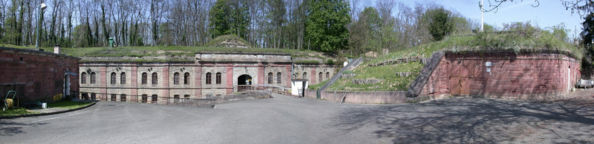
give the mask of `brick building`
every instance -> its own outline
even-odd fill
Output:
[[[445,96],[466,95],[503,98],[538,99],[547,99],[553,96],[557,97],[566,95],[570,92],[574,85],[580,77],[580,63],[574,57],[569,54],[556,52],[547,52],[525,53],[518,54],[511,52],[492,52],[488,53],[468,52],[460,53],[450,52],[446,52],[436,59],[437,64],[429,71],[428,76],[425,83],[417,86],[423,86],[418,95],[437,98]],[[414,92],[414,83],[412,89]],[[429,68],[427,66],[424,71]],[[419,80],[424,78],[416,78]]]
[[[22,49],[6,48],[0,47],[0,96],[4,97],[9,90],[16,90],[17,94],[17,101],[20,103],[30,102],[43,100],[44,101],[48,101],[52,99],[52,97],[60,94],[67,95],[75,94],[78,89],[78,66],[79,58],[64,55],[32,50]]]
[[[140,62],[90,61],[82,62],[79,69],[81,92],[83,98],[107,100],[112,101],[130,101],[150,103],[166,103],[182,99],[209,98],[228,94],[256,86],[263,87],[290,87],[290,79],[301,78],[309,79],[314,84],[330,78],[335,72],[335,66],[322,64],[300,64],[294,63],[290,55],[286,54],[242,53],[199,53],[194,56],[194,61],[176,62]]]

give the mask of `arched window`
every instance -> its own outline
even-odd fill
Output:
[[[268,84],[272,84],[273,82],[273,74],[274,73],[270,72],[267,74],[268,78]]]
[[[277,72],[277,84],[281,84],[281,80],[282,76],[281,72]]]
[[[187,71],[184,75],[184,83],[185,85],[189,84],[190,75]]]
[[[110,82],[112,85],[115,84],[116,75],[115,72],[112,72],[111,75],[110,79],[111,77],[110,81],[111,80]]]
[[[217,73],[216,74],[216,84],[221,84],[221,75],[223,75],[219,72]]]
[[[125,72],[121,72],[120,76],[121,74],[120,79],[120,84],[126,84],[126,76]]]
[[[173,81],[174,85],[178,85],[179,83],[179,73],[177,72],[175,72],[173,78],[175,79],[173,80],[174,82]]]
[[[115,72],[112,72],[111,75],[110,79],[111,77],[110,81],[111,80],[110,82],[112,85],[115,84],[116,75]]]
[[[153,72],[152,75],[152,84],[155,84],[153,85],[158,84],[158,76],[156,72]]]
[[[326,79],[330,79],[330,73],[328,72],[326,72]]]
[[[143,84],[147,84],[147,73],[145,72],[142,73],[142,79],[141,77],[142,81],[141,83]]]
[[[207,73],[206,74],[206,84],[211,84],[211,73],[209,72]]]
[[[88,75],[84,72],[82,73],[81,74],[81,84],[85,84],[86,82],[86,75]]]
[[[319,80],[317,81],[319,82],[323,81],[323,74],[321,71],[318,76]]]
[[[303,78],[304,79],[308,79],[307,76],[307,72],[305,72],[302,74]]]
[[[96,82],[96,73],[95,72],[91,72],[90,82],[91,84],[95,84]]]

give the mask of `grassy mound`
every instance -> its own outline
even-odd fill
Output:
[[[551,51],[565,52],[579,59],[584,55],[582,50],[558,38],[548,31],[519,31],[517,32],[506,32],[484,33],[460,36],[449,36],[442,40],[392,52],[367,61],[352,71],[355,76],[350,78],[342,78],[330,87],[330,90],[367,91],[380,91],[407,90],[409,85],[419,73],[424,66],[418,62],[414,62],[377,66],[367,66],[370,64],[375,64],[397,59],[416,57],[429,58],[435,51],[473,52],[513,51],[517,53],[526,52]],[[374,84],[355,84],[351,81],[355,79],[378,79],[382,82]],[[399,77],[396,72],[408,72],[411,74],[406,77]]]
[[[125,46],[116,48],[98,47],[72,48],[61,48],[61,53],[71,56],[80,57],[122,57],[126,56],[131,57],[149,57],[160,56],[179,57],[193,57],[196,53],[203,52],[210,53],[208,52],[217,53],[256,53],[279,54],[289,54],[293,57],[300,57],[324,59],[328,59],[328,57],[319,52],[308,50],[286,49],[258,48],[236,48],[214,47],[181,46]],[[4,44],[0,44],[0,47],[5,47],[27,49],[34,49],[34,46],[17,46]],[[54,48],[46,47],[41,48],[47,52],[52,52]],[[147,59],[143,61],[149,62],[153,60]],[[190,61],[194,59],[190,58]]]
[[[234,35],[221,35],[223,36],[219,36],[208,42],[205,46],[208,47],[224,47],[224,45],[222,43],[226,41],[232,41],[240,44],[241,45],[245,46],[249,48],[249,47],[253,47],[249,42],[245,40],[238,36]]]

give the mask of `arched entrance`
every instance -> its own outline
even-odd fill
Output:
[[[249,75],[245,74],[240,76],[239,76],[237,81],[238,83],[238,92],[240,91],[249,90],[251,88],[252,82],[252,77]]]

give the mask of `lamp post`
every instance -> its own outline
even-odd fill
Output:
[[[36,50],[38,50],[39,52],[40,48],[39,49],[40,42],[41,29],[43,22],[43,13],[45,8],[47,7],[45,3],[42,2],[40,5],[39,10],[39,19],[37,27],[36,42]]]

